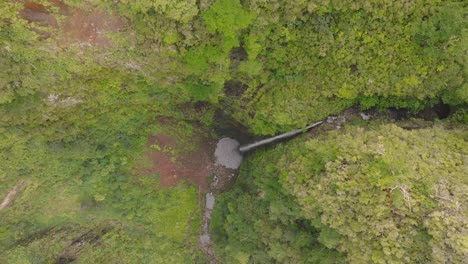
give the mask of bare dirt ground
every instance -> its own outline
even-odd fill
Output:
[[[149,137],[146,147],[145,157],[150,162],[149,167],[135,168],[138,174],[144,176],[159,175],[159,187],[169,187],[177,185],[182,181],[195,185],[198,189],[198,204],[200,209],[202,209],[202,225],[198,239],[198,244],[209,260],[209,263],[216,263],[209,232],[209,224],[214,203],[214,199],[208,207],[203,201],[204,199],[203,193],[209,192],[212,187],[209,184],[216,167],[214,161],[215,143],[214,139],[205,136],[199,131],[190,139],[190,143],[196,147],[190,151],[184,151],[184,145],[187,141],[162,133]],[[194,215],[192,213],[188,220],[187,237],[187,245],[190,245],[190,227]],[[163,120],[158,121],[163,125],[168,125],[171,121]]]
[[[213,148],[212,143],[208,140],[195,140],[196,147],[195,151],[183,153],[175,153],[174,150],[178,147],[178,143],[176,139],[168,135],[161,134],[152,136],[148,139],[146,154],[151,163],[151,167],[143,169],[143,175],[150,175],[159,174],[159,187],[169,187],[177,185],[181,180],[186,180],[199,188],[199,191],[206,191],[208,186],[208,178],[211,176]],[[151,146],[157,146],[156,148]]]
[[[45,6],[37,3],[31,2],[26,2],[24,3],[24,7],[19,13],[19,17],[20,17],[32,23],[35,23],[40,26],[44,26],[57,27],[58,25],[56,18],[49,12]]]
[[[219,163],[219,156],[216,160],[215,155],[218,141],[208,135],[207,130],[192,123],[194,129],[192,137],[183,134],[176,136],[177,132],[166,132],[163,128],[161,132],[149,137],[146,145],[145,158],[148,162],[134,169],[139,176],[146,176],[151,177],[156,175],[159,179],[159,187],[169,187],[174,186],[183,182],[194,185],[198,187],[198,205],[202,212],[202,223],[198,239],[198,245],[205,254],[209,263],[217,263],[209,230],[209,226],[211,221],[211,214],[214,207],[215,198],[212,193],[218,193],[228,189],[233,183],[238,170],[228,168]],[[165,119],[159,119],[158,124],[163,127],[174,128],[174,124],[171,120]],[[190,245],[190,227],[187,229],[187,244]],[[190,226],[193,216],[192,214],[188,220],[188,226]],[[190,145],[189,151],[186,145]],[[232,157],[227,154],[226,158]],[[226,164],[231,164],[229,160]]]
[[[81,9],[76,9],[70,17],[66,19],[62,29],[66,41],[72,43],[76,42],[80,43],[84,43],[95,46],[104,47],[111,46],[111,40],[104,34],[107,32],[113,32],[120,31],[123,27],[123,22],[116,16],[96,11],[89,12]]]
[[[108,14],[104,12],[95,10],[90,11],[80,8],[71,7],[59,0],[49,0],[49,3],[55,8],[47,7],[41,4],[30,1],[24,1],[23,9],[19,12],[18,16],[30,22],[31,30],[39,34],[42,39],[50,38],[52,31],[58,31],[58,37],[63,44],[77,44],[101,47],[107,47],[112,45],[111,40],[106,35],[107,32],[116,32],[121,31],[124,27],[123,20],[114,14]],[[63,20],[58,18],[64,17]]]

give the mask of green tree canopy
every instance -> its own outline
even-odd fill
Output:
[[[300,139],[256,154],[241,171],[240,178],[233,193],[225,195],[223,202],[217,209],[219,219],[213,231],[218,234],[219,252],[229,260],[234,256],[243,256],[245,262],[270,261],[323,263],[330,260],[325,257],[314,259],[309,253],[325,247],[330,251],[325,256],[339,253],[348,263],[462,263],[468,253],[466,229],[468,224],[466,216],[467,210],[466,160],[468,147],[466,130],[447,130],[440,127],[408,131],[393,125],[378,125],[367,128],[347,127],[344,132],[331,132],[308,140]],[[301,244],[305,238],[309,239],[307,243]]]

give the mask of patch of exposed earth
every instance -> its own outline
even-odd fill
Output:
[[[49,0],[48,6],[31,1],[25,1],[23,5],[23,9],[19,11],[18,17],[27,20],[30,24],[31,30],[37,33],[41,39],[46,39],[52,36],[52,32],[58,32],[59,42],[65,45],[69,45],[76,44],[88,46],[107,47],[112,45],[111,39],[106,36],[106,33],[121,31],[124,27],[124,21],[115,14],[109,14],[103,11],[95,10],[88,10],[84,8],[80,8],[69,6],[59,0]]]
[[[188,128],[177,124],[173,120],[162,118],[157,121],[159,127],[158,132],[148,138],[144,155],[143,163],[140,163],[135,169],[136,174],[143,176],[157,176],[159,180],[159,187],[171,187],[183,182],[194,185],[198,188],[200,194],[207,192],[216,192],[224,190],[233,183],[234,177],[241,162],[242,156],[238,151],[239,143],[235,140],[225,137],[220,140],[214,138],[208,129],[194,123],[191,126],[192,132],[183,132]]]
[[[159,134],[149,137],[147,144],[146,156],[150,163],[150,166],[142,170],[143,175],[158,175],[160,187],[169,187],[174,186],[184,180],[198,187],[199,191],[206,191],[213,164],[212,158],[213,152],[213,142],[209,139],[194,139],[193,144],[197,147],[192,151],[179,153],[178,149],[182,147],[176,138],[169,135]]]
[[[235,140],[228,138],[217,140],[209,136],[209,131],[192,123],[193,134],[181,132],[184,128],[167,119],[161,119],[157,121],[161,130],[148,138],[144,160],[146,164],[140,164],[135,170],[137,175],[149,177],[158,177],[160,188],[172,187],[181,184],[190,184],[198,187],[199,206],[202,210],[202,224],[198,239],[199,246],[208,258],[210,263],[216,263],[216,260],[209,231],[211,216],[215,201],[214,194],[228,190],[235,180],[237,172],[242,160],[242,155],[238,152],[239,143]]]

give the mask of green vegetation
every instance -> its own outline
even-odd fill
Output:
[[[451,106],[453,122],[467,123],[468,87],[466,83],[467,36],[466,3],[454,0],[407,1],[277,0],[172,0],[89,0],[37,0],[32,1],[0,1],[0,203],[14,190],[10,203],[0,210],[0,263],[134,263],[206,263],[206,258],[197,245],[197,235],[201,222],[197,187],[182,185],[164,189],[158,187],[158,175],[142,176],[138,170],[149,135],[162,131],[169,133],[179,142],[181,151],[195,148],[191,139],[200,131],[190,128],[193,123],[211,128],[216,126],[215,111],[223,112],[247,127],[252,134],[265,135],[300,127],[355,105],[365,109],[405,108],[414,111],[442,102]],[[212,229],[219,258],[227,262],[281,263],[460,262],[466,255],[466,134],[462,128],[449,130],[438,127],[408,132],[393,126],[349,127],[345,133],[331,132],[305,143],[303,138],[247,157],[237,184],[232,191],[224,194],[217,208]],[[162,117],[172,120],[173,125],[165,127],[157,121]]]
[[[232,192],[222,195],[222,200],[216,209],[212,230],[215,236],[219,254],[228,263],[365,263],[461,263],[468,253],[466,190],[466,159],[468,147],[466,130],[446,130],[441,127],[408,131],[393,125],[373,125],[365,129],[358,127],[347,127],[344,132],[333,131],[308,140],[301,138],[255,154],[243,166],[237,184]]]
[[[342,3],[342,1],[255,1],[215,0],[197,6],[189,1],[183,7],[190,10],[182,17],[166,16],[165,4],[128,3],[110,6],[132,21],[135,29],[143,28],[138,33],[142,39],[138,46],[147,48],[148,42],[158,42],[158,51],[148,56],[160,56],[170,60],[173,67],[166,72],[177,86],[195,101],[207,101],[217,106],[219,102],[232,113],[235,118],[256,134],[271,134],[304,125],[341,111],[353,104],[359,104],[364,108],[407,108],[414,111],[420,110],[441,100],[455,107],[466,105],[468,99],[464,68],[467,42],[463,3],[459,1],[380,1],[376,2],[360,1]],[[239,83],[234,96],[223,90],[225,83]],[[160,62],[162,58],[153,58],[147,61],[150,65]],[[155,17],[153,13],[164,15]],[[177,88],[169,86],[170,90]]]
[[[417,110],[443,96],[447,103],[455,104],[466,103],[466,88],[463,67],[467,42],[462,31],[466,32],[466,24],[463,18],[463,3],[454,1],[361,1],[347,2],[337,1],[274,1],[266,5],[253,1],[248,5],[257,15],[244,39],[249,61],[261,62],[264,69],[254,76],[242,74],[239,78],[250,87],[244,92],[247,108],[236,115],[258,133],[272,133],[279,130],[301,126],[341,110],[354,103],[359,103],[364,107],[403,107]],[[248,118],[246,110],[255,114]]]
[[[132,53],[130,49],[115,56],[102,57],[110,48],[85,47],[75,44],[61,48],[61,33],[54,28],[42,27],[58,35],[41,41],[30,24],[16,15],[24,6],[11,2],[2,2],[0,10],[0,59],[2,70],[0,74],[0,197],[4,198],[16,185],[21,186],[12,206],[1,210],[0,243],[0,263],[67,263],[75,258],[78,263],[181,263],[195,260],[204,261],[196,245],[196,234],[200,224],[197,191],[194,187],[176,187],[169,189],[158,189],[156,180],[135,175],[131,170],[139,160],[148,136],[157,129],[155,119],[162,115],[191,119],[190,113],[181,113],[176,106],[185,96],[159,87],[145,74],[138,74],[126,64]]]

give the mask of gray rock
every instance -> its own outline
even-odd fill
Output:
[[[217,146],[215,152],[216,164],[221,165],[227,168],[232,169],[238,169],[241,163],[243,158],[238,149],[240,144],[236,140],[226,137],[218,141]]]

